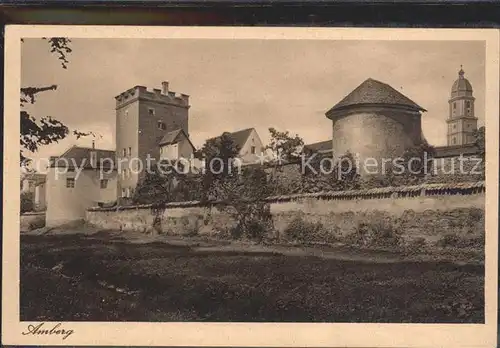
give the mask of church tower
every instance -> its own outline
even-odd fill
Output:
[[[458,78],[454,83],[451,90],[451,95],[449,101],[449,116],[447,120],[448,129],[447,132],[447,142],[448,146],[460,146],[473,143],[474,139],[473,135],[477,128],[477,118],[475,117],[475,113],[473,91],[472,86],[468,80],[464,77],[464,71],[461,66]]]

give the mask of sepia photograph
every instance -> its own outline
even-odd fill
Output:
[[[247,335],[257,335],[264,323],[291,324],[300,327],[327,331],[310,342],[334,345],[359,344],[361,331],[354,331],[346,341],[338,331],[356,324],[405,324],[404,328],[420,327],[412,342],[385,337],[386,345],[424,346],[426,329],[444,336],[477,332],[477,341],[448,337],[441,344],[486,346],[496,335],[496,317],[499,81],[498,32],[490,30],[417,31],[405,36],[410,30],[336,29],[308,30],[267,29],[253,32],[231,28],[203,32],[175,30],[150,36],[136,30],[135,35],[56,29],[23,32],[20,27],[10,32],[13,53],[6,61],[6,75],[18,76],[6,109],[5,143],[9,159],[3,172],[10,185],[3,198],[12,226],[4,234],[4,270],[4,277],[18,277],[18,285],[8,285],[16,299],[6,310],[13,310],[17,343],[53,342],[79,344],[93,340],[90,325],[100,322],[117,324],[115,337],[125,339],[124,328],[158,325],[149,338],[161,335],[161,325],[195,324],[214,335],[231,330],[229,326],[210,330],[208,324],[249,324]],[[193,329],[173,325],[186,340],[176,344],[203,344]],[[382,334],[364,342],[374,347],[383,339]],[[274,336],[292,335],[285,326]],[[261,345],[278,345],[275,338],[268,343],[260,336]],[[7,72],[12,62],[17,63],[17,73]],[[2,303],[10,302],[4,285]],[[439,333],[440,326],[417,324],[449,324]]]

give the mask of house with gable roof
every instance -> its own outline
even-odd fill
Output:
[[[245,129],[233,132],[228,132],[222,133],[228,135],[233,141],[239,150],[238,157],[243,165],[258,163],[261,155],[265,152],[265,148],[262,141],[254,127]]]
[[[46,225],[50,227],[70,222],[84,219],[86,210],[91,207],[110,204],[116,201],[117,195],[117,171],[115,167],[115,151],[77,146],[73,146],[59,156],[51,157],[47,175],[46,190],[47,207],[46,212]]]

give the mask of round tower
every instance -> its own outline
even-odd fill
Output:
[[[369,78],[359,86],[326,113],[327,118],[332,119],[332,148],[334,156],[339,157],[349,153],[360,160],[360,165],[374,166],[375,160],[379,167],[382,159],[389,159],[393,160],[403,155],[405,150],[422,142],[421,112],[427,111],[387,84]],[[366,169],[373,172],[375,168]],[[364,168],[358,168],[362,173]]]
[[[448,146],[461,146],[473,143],[474,141],[474,133],[477,129],[477,119],[475,116],[473,90],[471,83],[464,77],[465,73],[461,66],[461,68],[458,73],[458,79],[453,83],[449,100],[449,113],[447,121],[447,142]]]

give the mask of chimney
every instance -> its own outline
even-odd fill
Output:
[[[169,90],[169,83],[165,81],[163,82],[162,83],[162,94],[167,95],[167,94]]]

